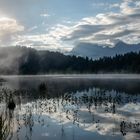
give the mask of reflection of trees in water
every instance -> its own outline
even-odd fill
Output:
[[[14,115],[15,103],[13,98],[13,94],[12,91],[11,91],[7,89],[1,89],[0,92],[0,104],[4,105],[0,108],[1,113],[0,111],[0,137],[2,140],[11,139],[13,137],[14,119]]]
[[[16,79],[15,76],[12,80],[14,81],[12,85],[10,83],[10,87],[11,85],[13,89],[16,89],[28,91],[30,92],[27,94],[32,94],[38,96],[38,94],[37,90],[38,90],[40,85],[43,84],[44,84],[48,87],[47,88],[48,93],[50,93],[52,97],[59,97],[60,94],[63,94],[67,92],[73,92],[87,90],[90,88],[94,87],[106,90],[114,90],[118,92],[123,92],[133,94],[139,93],[140,91],[140,80],[138,79],[120,79],[114,78],[116,79],[110,77],[109,79],[102,77],[104,79],[88,78],[66,78],[62,77],[60,78],[56,76],[55,78],[53,77],[47,77],[43,76],[45,77],[21,77]],[[23,94],[24,96],[24,91]],[[17,84],[14,84],[15,83]]]
[[[9,127],[7,123],[7,118],[3,115],[1,113],[0,118],[0,138],[3,140],[5,140],[8,136],[10,132]]]
[[[140,122],[135,121],[135,122],[132,123],[132,122],[121,121],[120,124],[120,131],[123,135],[127,135],[125,134],[130,131],[137,133],[140,133]]]
[[[117,111],[117,107],[124,105],[128,103],[135,103],[139,102],[139,98],[137,94],[135,96],[127,95],[126,93],[124,97],[123,94],[119,93],[116,92],[112,94],[104,90],[96,89],[96,87],[93,91],[94,94],[90,94],[89,92],[85,93],[83,93],[80,97],[77,93],[77,95],[73,94],[70,96],[70,95],[63,97],[70,103],[65,103],[67,104],[76,105],[81,107],[82,109],[82,106],[86,106],[89,112],[93,117],[92,123],[95,124],[97,129],[100,130],[100,120],[98,119],[95,120],[94,115],[94,111],[92,110],[99,110],[104,109],[104,112],[107,113],[112,113],[112,115],[116,113]],[[131,131],[136,133],[140,133],[140,123],[135,120],[135,122],[131,122],[127,121],[128,120],[122,121],[120,119],[120,132],[124,135],[126,135],[127,132],[131,132]],[[79,118],[77,118],[78,114],[77,116],[79,110],[78,109],[74,111],[73,112],[74,115],[73,120],[74,124],[76,122],[78,125],[79,127]],[[67,113],[69,113],[69,110],[66,110]],[[68,115],[67,118],[69,119]],[[85,121],[86,120],[82,121],[85,122]],[[80,92],[79,94],[81,94]]]
[[[2,140],[6,140],[8,138],[10,140],[13,136],[14,131],[13,133],[14,123],[14,110],[8,109],[6,107],[6,110],[2,112],[1,111],[0,118],[0,137]]]
[[[7,138],[12,139],[13,135],[13,128],[16,129],[17,136],[17,140],[23,127],[26,130],[25,139],[31,139],[32,137],[33,129],[36,123],[40,124],[41,126],[45,126],[49,127],[49,122],[47,121],[47,117],[43,117],[44,115],[52,117],[55,114],[61,114],[58,116],[60,120],[62,137],[65,135],[65,127],[63,123],[64,121],[64,117],[75,125],[81,128],[85,126],[86,122],[86,118],[81,118],[81,109],[87,109],[91,117],[90,123],[96,126],[96,130],[97,128],[99,132],[101,128],[100,125],[102,121],[93,111],[101,111],[105,113],[117,114],[117,108],[126,104],[127,103],[135,103],[139,102],[139,98],[137,94],[133,96],[128,94],[124,94],[113,91],[107,91],[102,89],[96,88],[86,90],[82,92],[70,93],[63,94],[58,97],[53,97],[49,96],[47,91],[48,89],[44,83],[39,85],[38,89],[40,93],[40,99],[35,100],[26,104],[22,104],[22,99],[27,95],[30,100],[33,96],[32,94],[28,94],[28,90],[23,97],[23,91],[17,91],[19,90],[12,91],[5,89],[1,90],[3,97],[0,96],[0,101],[6,103],[6,107],[4,111],[0,117],[0,134],[3,140]],[[119,124],[117,123],[116,131],[119,131],[124,135],[130,132],[140,133],[140,127],[139,122],[130,122],[126,120],[119,120]],[[15,98],[16,104],[17,104],[16,109],[14,115],[14,109],[8,109],[9,98]],[[14,123],[16,123],[16,128],[14,128]],[[112,131],[115,131],[115,129],[114,127]]]
[[[32,111],[31,113],[32,109],[30,107],[24,115],[24,119],[23,117],[25,128],[26,126],[26,134],[25,138],[28,140],[29,139],[30,140],[32,136],[32,131],[34,124],[33,116],[32,115]],[[27,114],[28,114],[28,115],[27,116]]]

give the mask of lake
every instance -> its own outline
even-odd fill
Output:
[[[0,134],[1,140],[71,140],[118,140],[140,140],[140,75],[132,75],[110,74],[102,75],[104,74],[94,75],[86,74],[88,75],[49,75],[27,76],[0,76],[0,120]]]

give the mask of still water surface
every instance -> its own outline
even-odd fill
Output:
[[[1,76],[0,89],[0,140],[70,140],[94,140],[140,140],[140,80],[139,76],[127,75],[118,75],[112,76],[106,75],[104,78],[103,75],[83,75],[85,76],[68,75],[42,76]]]

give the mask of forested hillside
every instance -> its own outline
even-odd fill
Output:
[[[127,53],[123,55],[117,55],[113,57],[105,57],[95,60],[90,59],[87,57],[84,58],[79,56],[68,56],[58,52],[42,51],[38,51],[34,49],[30,48],[22,47],[14,47],[9,50],[10,49],[5,49],[1,50],[0,57],[0,66],[1,64],[0,70],[0,74],[38,74],[59,73],[140,73],[140,52],[133,52]]]

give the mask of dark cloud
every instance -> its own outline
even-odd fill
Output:
[[[91,25],[85,24],[87,25],[80,25],[69,35],[71,36],[67,38],[67,37],[63,39],[66,40],[71,40],[83,37],[91,36],[93,33],[96,33],[100,31],[105,29],[105,26],[97,25]]]
[[[134,30],[123,30],[125,31],[121,31],[110,35],[103,34],[99,34],[95,35],[92,39],[97,40],[102,40],[109,39],[113,40],[115,38],[122,37],[135,32]]]

